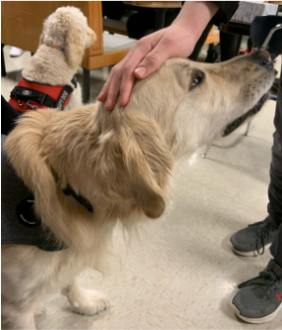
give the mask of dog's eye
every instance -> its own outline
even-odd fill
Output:
[[[204,75],[201,71],[196,71],[198,72],[193,72],[192,77],[192,78],[189,90],[190,91],[200,84],[202,82]]]

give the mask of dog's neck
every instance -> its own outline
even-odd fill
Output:
[[[23,77],[31,81],[36,81],[52,85],[64,85],[69,83],[76,72],[76,69],[71,69],[67,63],[65,59],[65,53],[63,52],[54,50],[42,43],[28,64],[25,68],[22,73]],[[48,66],[48,70],[46,70],[46,66]]]
[[[53,43],[49,42],[50,43],[45,43],[45,45],[53,49],[55,49],[61,52],[64,52],[64,48],[58,45],[54,45]]]

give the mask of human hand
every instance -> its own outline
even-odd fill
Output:
[[[186,2],[180,13],[172,25],[164,29],[160,30],[137,41],[125,58],[112,69],[109,76],[98,97],[99,102],[106,102],[106,110],[112,110],[115,106],[119,95],[119,105],[124,106],[128,103],[134,82],[136,78],[143,79],[155,71],[168,59],[174,57],[187,58],[193,51],[196,43],[205,27],[218,8],[217,6],[210,2]]]
[[[186,29],[182,29],[176,25],[172,25],[169,27],[161,30],[143,38],[136,42],[136,43],[124,59],[115,66],[111,71],[107,81],[103,87],[101,92],[98,97],[99,101],[103,102],[107,100],[106,105],[106,110],[112,110],[116,103],[119,93],[120,97],[119,101],[121,106],[125,106],[128,102],[132,89],[134,83],[135,77],[141,79],[146,77],[158,69],[168,58],[175,57],[188,57],[192,52],[196,42],[195,37],[190,34]]]

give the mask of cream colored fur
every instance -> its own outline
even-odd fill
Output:
[[[81,64],[84,55],[85,49],[89,48],[96,40],[96,36],[93,30],[88,27],[86,18],[78,8],[68,6],[59,8],[44,21],[42,34],[40,38],[40,44],[36,52],[31,58],[29,63],[22,73],[22,76],[28,80],[53,85],[62,85],[69,84],[74,88],[71,81]],[[79,82],[71,95],[65,110],[69,110],[82,105],[81,88]],[[45,45],[49,43],[54,45],[64,47],[64,52],[59,51]]]
[[[98,103],[84,106],[66,113],[55,110],[31,112],[22,117],[17,126],[8,136],[5,147],[11,162],[19,175],[35,195],[35,210],[45,226],[50,227],[58,239],[68,245],[68,249],[58,252],[45,252],[30,246],[3,246],[2,251],[2,312],[12,328],[35,328],[33,314],[46,294],[62,289],[75,312],[92,315],[109,306],[107,299],[100,293],[80,289],[74,279],[85,266],[100,267],[106,259],[107,248],[111,242],[112,231],[118,221],[128,230],[138,223],[161,217],[169,201],[171,171],[178,160],[203,145],[221,137],[224,127],[229,123],[249,110],[271,86],[274,77],[273,72],[257,64],[257,60],[253,55],[238,58],[224,63],[210,65],[179,59],[168,60],[157,72],[146,79],[135,84],[129,104],[123,109],[118,104],[112,113],[105,111],[104,104]],[[64,195],[62,191],[68,183],[79,193],[90,201],[95,213],[90,213],[72,197]],[[190,90],[194,73],[198,70],[204,71],[205,77],[201,84]]]

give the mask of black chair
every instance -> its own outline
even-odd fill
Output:
[[[278,56],[282,51],[282,16],[266,16],[262,17],[256,17],[254,21],[252,22],[250,31],[250,35],[252,40],[256,47],[267,50],[271,55],[272,59]]]
[[[266,16],[264,17],[256,17],[252,24],[250,32],[251,38],[253,42],[258,48],[263,49],[269,51],[272,59],[275,59],[278,55],[282,53],[282,16]],[[277,101],[278,85],[278,78],[276,78],[270,91],[270,99]]]

